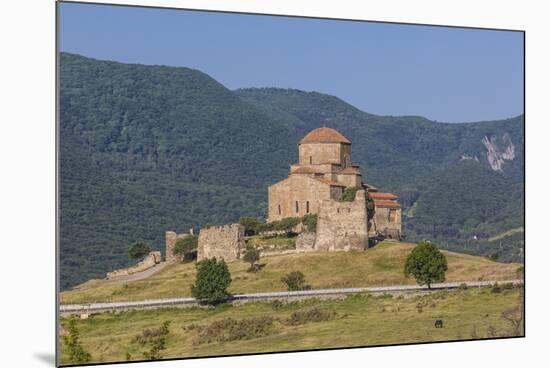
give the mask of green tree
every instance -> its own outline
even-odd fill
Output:
[[[227,265],[223,259],[219,261],[215,258],[202,260],[196,264],[197,270],[195,283],[191,287],[191,292],[193,297],[206,301],[207,303],[214,304],[218,303],[224,300],[230,295],[227,290],[232,280]]]
[[[84,350],[81,344],[79,335],[79,331],[76,325],[76,320],[73,318],[71,318],[68,323],[67,330],[68,328],[68,334],[63,337],[63,341],[67,349],[69,357],[72,363],[80,364],[89,362],[91,358],[91,354]]]
[[[136,243],[132,244],[128,250],[128,254],[131,259],[136,260],[144,258],[151,250],[151,249],[146,243],[142,242],[134,242]]]
[[[311,289],[310,286],[305,284],[305,277],[303,273],[299,271],[293,271],[284,276],[281,281],[287,285],[288,291],[307,290]]]
[[[198,236],[194,235],[188,235],[188,236],[178,239],[174,245],[173,254],[179,257],[184,260],[192,260],[196,254],[197,249],[198,245]]]
[[[443,282],[445,279],[445,272],[448,270],[446,257],[437,247],[437,246],[429,242],[422,241],[414,248],[407,258],[405,264],[404,273],[406,277],[413,275],[419,285],[427,285],[430,289],[432,283],[439,282]]]
[[[252,272],[256,271],[255,264],[259,261],[260,257],[260,251],[252,247],[247,249],[245,254],[243,258],[244,261],[250,263],[250,267],[247,271]]]
[[[256,235],[263,224],[258,218],[254,217],[246,216],[244,216],[239,219],[239,223],[244,227],[244,231],[246,236]]]

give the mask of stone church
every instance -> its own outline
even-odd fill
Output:
[[[351,142],[339,132],[331,128],[321,127],[310,132],[299,142],[298,149],[299,156],[298,163],[291,165],[288,177],[268,187],[268,222],[279,220],[289,217],[299,217],[309,214],[318,214],[318,222],[316,248],[321,249],[328,247],[347,249],[366,248],[369,236],[380,236],[399,239],[401,235],[401,207],[397,200],[397,196],[391,193],[381,192],[376,188],[364,182],[359,165],[352,164],[351,155]],[[354,202],[341,202],[340,198],[345,188],[360,187]],[[371,221],[368,221],[366,193],[373,199],[375,213]]]

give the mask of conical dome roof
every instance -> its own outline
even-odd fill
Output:
[[[300,144],[307,143],[336,143],[351,144],[351,141],[350,141],[340,133],[334,129],[325,127],[321,127],[313,130],[306,135],[300,142]]]

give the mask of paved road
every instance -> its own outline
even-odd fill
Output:
[[[394,285],[390,286],[359,288],[322,289],[301,291],[267,292],[261,293],[240,294],[233,295],[230,302],[242,302],[258,300],[293,299],[297,299],[321,297],[330,297],[361,293],[381,294],[386,293],[390,294],[397,293],[420,291],[428,291],[427,287],[415,285]],[[178,306],[194,306],[199,304],[195,298],[186,297],[188,298],[174,298],[119,302],[63,305],[59,306],[61,315],[120,310],[162,308]],[[458,288],[461,284],[465,284],[469,287],[479,287],[491,285],[496,281],[473,281],[471,282],[463,282],[441,283],[432,285],[432,289],[437,290]],[[523,282],[522,280],[505,280],[497,282],[500,284],[509,283],[519,284]]]

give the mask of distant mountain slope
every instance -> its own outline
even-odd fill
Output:
[[[129,265],[126,248],[135,240],[145,240],[162,250],[165,230],[183,231],[210,223],[227,223],[245,215],[264,216],[267,202],[266,187],[287,175],[289,165],[297,160],[297,141],[308,131],[325,123],[340,130],[353,141],[353,160],[363,166],[364,178],[371,183],[399,193],[407,210],[415,208],[407,232],[409,240],[425,235],[429,224],[431,186],[438,186],[436,178],[462,160],[478,166],[487,180],[504,180],[510,187],[499,185],[497,191],[522,190],[516,185],[523,179],[523,116],[503,121],[466,124],[440,124],[418,117],[381,117],[363,112],[335,97],[293,90],[265,89],[230,90],[200,71],[184,68],[116,63],[61,53],[60,141],[61,201],[61,273],[62,289],[93,277],[102,277],[108,270]],[[513,220],[496,216],[484,233],[493,236],[508,230],[508,221],[516,227],[523,219],[515,215]],[[486,180],[476,180],[479,185],[472,192],[483,197],[489,189]],[[496,213],[505,214],[506,205],[501,196],[493,198]],[[451,194],[465,181],[445,182]],[[463,239],[458,237],[449,239],[449,248],[462,246]],[[463,214],[466,203],[454,201],[457,211]],[[472,251],[486,255],[486,247]]]

